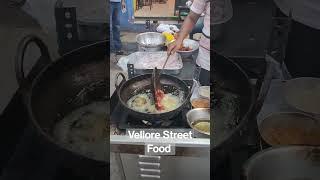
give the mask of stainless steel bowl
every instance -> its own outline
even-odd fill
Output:
[[[190,57],[198,51],[199,47],[199,43],[197,41],[190,39],[184,39],[183,44],[184,47],[189,47],[193,49],[189,51],[179,51],[179,50],[177,51],[180,55],[182,58],[186,58]]]
[[[199,120],[201,120],[206,119],[210,121],[210,109],[208,108],[196,108],[187,112],[186,117],[187,117],[187,121],[189,125],[194,131],[194,135],[195,137],[208,138],[210,137],[210,133],[209,133],[195,129],[193,125],[193,123]]]
[[[276,148],[270,148],[259,152],[251,157],[245,164],[243,168],[243,173],[244,179],[249,180],[319,180],[320,174],[320,147],[304,146],[281,146]]]
[[[161,51],[165,44],[166,39],[165,38],[161,33],[153,32],[144,32],[146,33],[141,33],[136,36],[136,42],[138,43],[138,47],[139,51]]]

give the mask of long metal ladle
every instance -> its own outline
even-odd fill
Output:
[[[163,65],[161,70],[158,70],[156,66],[153,70],[153,71],[151,79],[152,84],[153,88],[153,91],[154,101],[156,104],[158,100],[157,97],[157,93],[160,89],[161,91],[160,76],[163,69],[164,69],[171,54],[171,52],[169,52],[166,59],[165,63]],[[156,107],[157,109],[157,106]]]

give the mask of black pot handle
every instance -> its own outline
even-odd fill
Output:
[[[259,93],[258,93],[256,101],[254,107],[254,114],[256,117],[260,111],[262,107],[267,95],[269,91],[270,86],[272,79],[274,71],[274,68],[271,62],[270,58],[272,58],[271,56],[267,55],[266,56],[266,71],[264,76],[263,79],[259,79],[257,83],[258,85],[257,89]]]
[[[257,137],[259,137],[258,126],[256,119],[257,116],[261,110],[264,102],[269,91],[270,85],[272,80],[274,69],[274,68],[269,58],[272,58],[268,55],[266,55],[266,70],[263,78],[262,79],[258,79],[255,89],[257,93],[255,103],[253,104],[253,108],[250,119],[252,119],[248,121],[252,121],[254,122],[249,122],[249,124],[247,128],[249,132],[248,144],[251,145],[256,145],[259,141]]]
[[[34,35],[28,35],[22,39],[18,45],[17,53],[15,59],[15,70],[16,78],[20,87],[31,83],[31,82],[46,66],[52,62],[49,53],[48,49],[44,42],[41,39]],[[31,44],[29,43],[34,43],[39,47],[41,54],[40,58],[37,61],[32,68],[28,75],[28,77],[26,77],[24,70],[24,58],[26,51],[27,47]]]
[[[118,89],[122,83],[124,83],[126,80],[126,78],[124,74],[120,72],[116,74],[115,81],[115,87],[118,91]],[[123,77],[122,78],[122,82],[121,80],[120,84],[118,84],[119,76]]]

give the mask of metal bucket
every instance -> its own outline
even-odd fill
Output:
[[[152,52],[159,51],[163,50],[166,39],[165,38],[161,33],[153,32],[147,32],[145,33],[141,33],[136,36],[136,41],[138,45],[138,50],[141,51],[145,51]]]
[[[283,112],[279,113],[274,113],[270,115],[263,120],[259,126],[259,130],[262,137],[267,143],[273,146],[284,145],[313,145],[315,146],[320,145],[320,121],[306,114],[297,112]]]
[[[249,180],[320,180],[320,147],[296,146],[287,146],[289,147],[271,148],[267,149],[256,154],[252,157],[249,160],[244,166],[243,173],[244,179]]]

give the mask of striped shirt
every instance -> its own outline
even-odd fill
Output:
[[[203,13],[204,13],[204,26],[202,30],[203,34],[206,36],[202,35],[199,43],[200,47],[199,48],[199,53],[196,62],[200,67],[209,71],[210,71],[210,39],[207,37],[210,37],[210,1],[208,0],[194,0],[192,5],[190,8],[190,10],[199,15]]]

